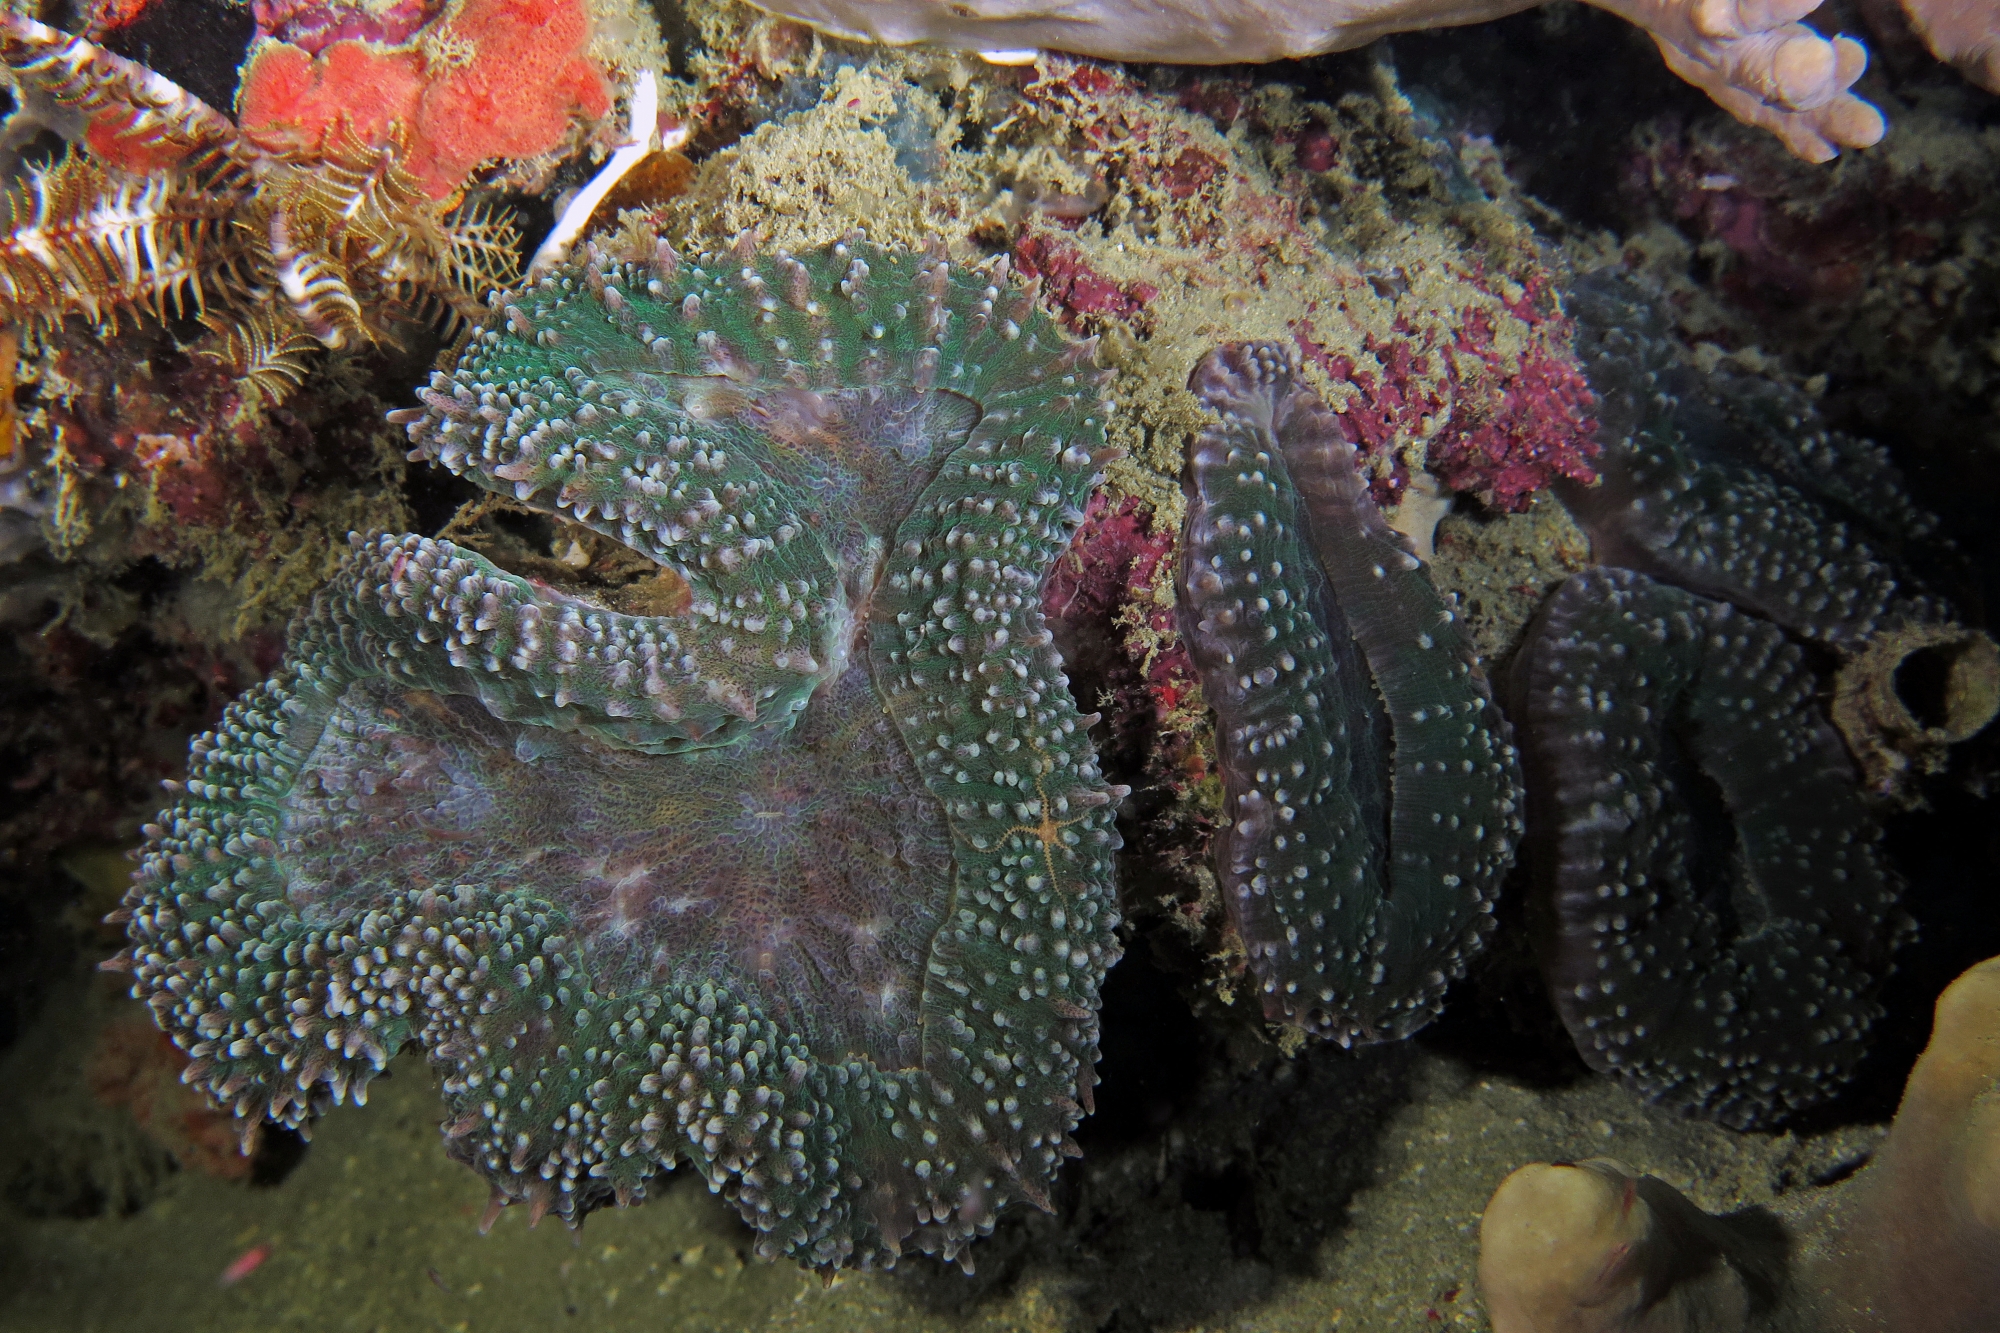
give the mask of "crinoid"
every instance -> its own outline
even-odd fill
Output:
[[[0,321],[42,331],[78,315],[106,331],[131,318],[197,317],[208,330],[189,350],[223,363],[265,400],[281,399],[301,382],[310,350],[399,341],[399,330],[439,325],[449,334],[476,311],[477,294],[512,280],[515,264],[513,223],[482,205],[435,201],[401,163],[406,149],[399,134],[372,144],[344,131],[312,153],[277,153],[250,143],[227,117],[150,70],[44,24],[0,14],[0,60],[21,84],[83,117],[81,137],[55,165],[34,169],[0,196],[9,232],[0,242]]]

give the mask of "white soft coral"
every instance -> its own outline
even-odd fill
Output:
[[[1351,49],[1390,33],[1481,22],[1531,7],[1535,0],[1054,0],[756,0],[762,7],[846,37],[893,43],[935,42],[995,54],[1014,63],[1035,47],[1118,60],[1199,64],[1257,62]],[[1867,65],[1864,48],[1848,37],[1825,38],[1800,22],[1821,0],[1589,0],[1645,28],[1659,43],[1669,66],[1743,121],[1772,130],[1800,157],[1823,162],[1847,147],[1867,147],[1882,138],[1881,114],[1849,91]]]
[[[1820,0],[1590,0],[1646,29],[1658,44],[1670,69],[1702,90],[1741,121],[1773,131],[1797,156],[1816,162],[1829,160],[1845,147],[1868,147],[1881,139],[1885,126],[1879,111],[1849,91],[1866,68],[1867,54],[1859,43],[1844,36],[1828,39],[1799,21],[1818,7]]]

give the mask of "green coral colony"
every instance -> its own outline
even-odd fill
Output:
[[[641,1199],[661,1169],[689,1161],[761,1232],[760,1249],[818,1265],[883,1264],[910,1247],[956,1257],[1010,1198],[1041,1202],[1091,1096],[1100,981],[1115,956],[1112,803],[1040,611],[1040,585],[1073,533],[1105,457],[1098,376],[1000,262],[976,271],[855,242],[803,256],[734,250],[685,261],[665,244],[635,263],[592,257],[494,300],[497,315],[403,419],[421,457],[613,538],[660,566],[647,615],[527,580],[449,542],[405,536],[364,541],[297,624],[283,666],[195,743],[184,798],[153,827],[127,907],[136,990],[193,1057],[194,1078],[242,1116],[306,1127],[414,1040],[443,1072],[449,1151],[492,1181],[495,1198],[575,1219],[598,1205]]]

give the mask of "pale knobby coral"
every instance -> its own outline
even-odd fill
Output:
[[[1127,0],[1093,0],[1046,12],[996,0],[762,0],[763,7],[846,37],[895,43],[938,42],[985,53],[997,60],[1020,64],[1042,48],[1118,60],[1204,64],[1259,62],[1356,48],[1386,34],[1491,20],[1532,6],[1533,0],[1407,0],[1373,5],[1327,0],[1263,0],[1253,4],[1196,0],[1144,5]],[[1819,0],[1592,0],[1653,35],[1669,67],[1741,120],[1769,129],[1801,157],[1824,162],[1845,147],[1866,147],[1880,140],[1885,127],[1880,112],[1848,91],[1866,68],[1866,50],[1850,37],[1825,38],[1801,21],[1818,7]]]
[[[1903,9],[1934,54],[1955,66],[1970,80],[1989,91],[2000,92],[2000,14],[1989,0],[1903,0]]]
[[[1751,1329],[1840,1333],[1982,1333],[2000,1319],[2000,958],[1970,968],[1939,997],[1932,1036],[1910,1077],[1887,1139],[1869,1164],[1851,1179],[1786,1202],[1781,1217],[1711,1216],[1663,1181],[1608,1159],[1528,1165],[1507,1176],[1486,1206],[1480,1228],[1479,1284],[1495,1333],[1746,1333]]]

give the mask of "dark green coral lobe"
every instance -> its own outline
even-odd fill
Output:
[[[449,1150],[493,1182],[495,1198],[576,1219],[598,1205],[642,1199],[661,1170],[691,1162],[764,1234],[759,1247],[817,1265],[888,1263],[910,1246],[957,1257],[1009,1199],[1042,1200],[1092,1095],[1099,983],[1116,955],[1112,804],[1039,607],[1042,582],[1073,532],[1105,456],[1097,375],[1000,262],[977,270],[855,243],[797,257],[749,248],[684,261],[663,244],[640,264],[591,258],[495,300],[496,318],[403,418],[419,451],[485,486],[606,533],[659,565],[674,613],[640,616],[512,574],[452,543],[410,536],[365,541],[295,626],[285,664],[194,744],[186,796],[153,828],[128,906],[136,990],[193,1058],[194,1079],[243,1116],[305,1125],[415,1041],[444,1073]]]
[[[1950,620],[1949,610],[1927,596],[1914,595],[1890,559],[1900,547],[1938,546],[1934,519],[1915,507],[1899,474],[1879,447],[1822,427],[1809,400],[1768,381],[1698,372],[1680,361],[1660,315],[1623,282],[1600,273],[1579,283],[1572,302],[1583,354],[1600,406],[1600,484],[1557,483],[1556,492],[1590,536],[1597,561],[1639,571],[1698,594],[1724,600],[1799,635],[1845,652],[1857,651],[1878,632],[1904,623]]]
[[[1207,699],[1216,712],[1226,811],[1214,852],[1224,894],[1263,993],[1265,1014],[1348,1043],[1400,1038],[1423,1026],[1492,926],[1491,909],[1520,833],[1519,774],[1507,728],[1447,606],[1410,550],[1375,509],[1332,412],[1296,375],[1288,348],[1247,343],[1219,348],[1196,370],[1190,385],[1219,419],[1197,441],[1188,473],[1189,514],[1184,536],[1182,621]]]
[[[1630,571],[1602,568],[1575,575],[1549,600],[1522,654],[1524,722],[1538,837],[1548,839],[1538,944],[1558,1009],[1586,1060],[1658,1101],[1741,1128],[1770,1123],[1832,1094],[1864,1053],[1893,950],[1908,929],[1871,815],[1842,742],[1818,711],[1816,681],[1801,652],[1775,625]]]

